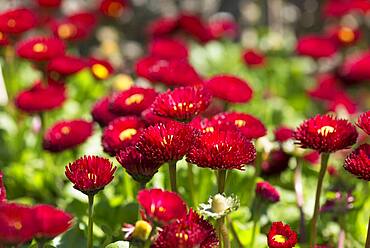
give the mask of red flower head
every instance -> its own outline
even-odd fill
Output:
[[[182,42],[178,40],[166,38],[162,38],[160,39],[156,39],[152,41],[151,42],[148,49],[151,56],[166,59],[186,59],[188,56],[188,50],[185,44]]]
[[[98,59],[94,58],[90,57],[92,58],[89,58],[88,63],[89,66],[93,75],[96,79],[103,80],[107,79],[110,75],[114,73],[114,69],[112,65],[111,65],[109,61],[105,60]]]
[[[93,107],[91,113],[92,116],[95,122],[96,121],[102,127],[107,126],[110,122],[119,117],[120,116],[112,112],[109,108],[109,97],[103,97],[103,98],[96,102]]]
[[[337,95],[343,92],[343,90],[340,85],[340,83],[336,77],[335,75],[329,74],[322,74],[324,75],[320,75],[317,79],[317,84],[315,88],[308,91],[309,96],[316,99],[323,100],[331,101],[334,100]]]
[[[210,223],[197,214],[194,210],[190,209],[189,213],[187,215],[164,227],[162,231],[160,231],[157,238],[151,248],[172,248],[174,247],[191,248],[197,247],[202,248],[213,248],[218,247],[219,243],[217,236],[213,227]]]
[[[50,128],[46,132],[44,135],[43,144],[44,149],[53,152],[60,152],[69,149],[71,149],[86,141],[92,134],[93,124],[84,120],[73,120],[71,121],[60,121],[56,123]]]
[[[64,56],[59,56],[52,59],[48,64],[47,69],[49,74],[52,79],[57,80],[60,76],[58,75],[66,76],[77,73],[78,72],[85,68],[86,64],[84,60],[81,58],[69,55],[62,55]]]
[[[338,93],[334,98],[333,100],[328,103],[328,108],[327,106],[328,111],[332,111],[335,112],[339,109],[343,108],[350,114],[355,114],[357,111],[357,104],[349,97],[345,91],[341,92],[343,93]]]
[[[303,156],[303,159],[311,164],[315,164],[319,163],[320,159],[320,154],[316,151],[312,151],[308,153]]]
[[[223,38],[234,38],[237,36],[239,27],[232,15],[225,13],[219,13],[213,16],[212,16],[208,23],[208,29],[210,30],[212,37],[216,39]]]
[[[3,183],[3,174],[0,170],[0,203],[3,202],[7,201],[6,200],[6,191],[5,187]]]
[[[32,87],[21,92],[16,96],[15,101],[15,105],[21,110],[30,113],[48,111],[56,108],[61,107],[66,98],[66,89],[64,85],[60,84],[52,84],[44,85],[40,82],[36,82]]]
[[[36,232],[35,236],[40,239],[40,238],[45,239],[52,239],[61,234],[65,232],[71,227],[73,218],[70,214],[56,208],[50,205],[36,205],[33,209],[33,215],[35,219],[34,226],[35,224],[35,232]]]
[[[281,222],[273,222],[268,234],[267,237],[268,244],[269,248],[294,248],[297,243],[297,233],[292,230],[291,229],[289,225],[285,225]]]
[[[351,146],[356,142],[358,134],[355,127],[350,123],[346,120],[340,119],[327,115],[318,115],[305,121],[298,127],[294,134],[295,139],[297,140],[299,145],[303,148],[310,148],[316,150],[321,153],[327,153],[334,152],[338,150],[345,149]]]
[[[265,58],[264,54],[258,52],[252,49],[247,49],[249,50],[244,51],[243,55],[243,59],[246,65],[253,68],[254,67],[259,67],[263,66],[266,62],[266,58]]]
[[[336,53],[337,51],[337,47],[333,41],[330,38],[326,37],[311,35],[301,37],[297,42],[296,49],[297,54],[311,57],[315,59],[325,58],[326,57],[330,57]]]
[[[341,27],[337,27],[334,29],[330,30],[329,35],[335,43],[339,46],[347,46],[351,45],[355,43],[359,40],[360,36],[360,33],[358,29],[354,29],[349,27],[343,26],[339,26]]]
[[[110,107],[113,112],[122,115],[139,115],[152,104],[158,93],[152,88],[133,87],[129,89],[121,92],[115,95],[111,100]]]
[[[252,143],[243,135],[240,132],[232,130],[224,130],[216,129],[212,132],[206,132],[196,137],[190,150],[187,155],[187,161],[195,164],[199,166],[214,169],[237,169],[242,170],[244,165],[251,163],[256,158],[256,151]]]
[[[9,41],[7,35],[5,33],[1,32],[0,33],[0,48],[4,46],[5,46],[9,45]]]
[[[179,28],[193,37],[203,43],[205,43],[213,39],[213,37],[210,28],[197,16],[189,14],[181,14],[179,17],[178,24],[179,22]]]
[[[165,117],[174,119],[180,121],[189,121],[202,112],[206,110],[209,105],[211,101],[212,96],[207,90],[202,87],[181,87],[173,90],[174,91],[169,90],[166,92],[161,94],[156,98],[151,107],[154,114]]]
[[[133,179],[140,183],[146,183],[150,181],[161,165],[161,164],[154,161],[148,159],[139,152],[137,150],[134,146],[130,146],[125,149],[118,152],[116,158],[119,163],[125,168],[126,172],[131,175]]]
[[[157,19],[150,23],[147,29],[147,33],[152,37],[165,37],[175,32],[178,27],[178,22],[177,18],[167,17],[162,17],[158,19]]]
[[[204,133],[209,132],[213,132],[216,128],[220,128],[220,126],[218,125],[213,121],[207,118],[203,118],[199,116],[197,117],[195,117],[189,124],[194,128],[199,131]]]
[[[0,31],[9,34],[17,34],[22,33],[35,27],[37,23],[37,19],[35,14],[30,10],[26,8],[17,8],[19,9],[14,9],[3,11],[5,12],[0,13]]]
[[[363,144],[350,154],[346,159],[344,164],[344,168],[349,172],[361,179],[368,181],[370,181],[370,145],[368,144]]]
[[[78,190],[87,195],[93,195],[104,188],[108,184],[112,181],[114,177],[114,173],[116,169],[109,160],[98,156],[83,156],[67,166],[66,165],[65,174],[70,181],[74,184],[74,188]]]
[[[263,182],[258,182],[256,185],[256,192],[257,196],[258,196],[264,200],[274,203],[279,201],[280,199],[280,195],[279,193],[269,182],[265,181]]]
[[[262,174],[265,175],[274,175],[279,174],[287,169],[289,165],[289,161],[291,157],[291,156],[283,151],[284,150],[278,149],[280,150],[275,150],[271,151],[269,155],[267,160],[262,162]]]
[[[266,129],[262,122],[256,118],[251,115],[243,113],[233,112],[225,112],[217,115],[213,117],[213,120],[219,124],[224,124],[233,125],[240,131],[249,139],[256,139],[266,135]]]
[[[194,130],[188,125],[180,123],[173,121],[166,123],[160,123],[149,127],[144,130],[140,137],[137,145],[138,151],[150,160],[160,163],[171,161],[176,161],[181,159],[188,151],[193,140],[194,136]]]
[[[153,125],[159,123],[165,123],[173,121],[171,119],[156,115],[157,114],[154,114],[151,108],[147,108],[149,109],[144,110],[141,115],[142,119],[149,125]]]
[[[365,13],[370,10],[370,3],[366,0],[330,0],[328,1],[327,1],[323,8],[324,12],[325,15],[330,17],[340,17],[349,13],[353,11],[356,11],[361,13]]]
[[[358,119],[357,125],[365,132],[369,135],[370,135],[370,111],[368,111],[361,114]]]
[[[121,16],[128,7],[128,1],[126,0],[102,0],[100,4],[100,8],[99,8],[102,14],[109,17],[117,18]]]
[[[26,242],[32,239],[35,233],[34,216],[31,208],[21,205],[13,203],[0,203],[0,244],[5,245],[18,245]]]
[[[247,82],[237,77],[230,75],[219,75],[211,78],[205,82],[205,86],[209,89],[214,96],[223,100],[234,103],[245,103],[249,101],[252,97],[253,92],[247,83]]]
[[[177,193],[166,191],[159,189],[143,189],[138,194],[137,199],[140,205],[143,209],[147,217],[152,220],[158,223],[163,224],[167,224],[186,215],[187,209],[185,202],[181,198]]]
[[[60,7],[62,0],[36,0],[39,6],[49,8],[55,8]]]
[[[343,64],[339,70],[340,75],[344,80],[349,81],[363,81],[370,80],[370,70],[368,69],[370,66],[370,52],[366,52],[364,53],[346,58]]]
[[[105,152],[106,152],[112,156],[115,156],[118,151],[132,145],[136,143],[139,137],[141,131],[145,126],[143,121],[137,117],[132,116],[130,117],[121,117],[114,120],[110,122],[108,126],[104,128],[102,138],[102,144]]]
[[[281,126],[274,130],[274,132],[275,140],[279,142],[284,142],[289,140],[293,138],[294,130],[290,128],[283,126]]]
[[[56,38],[46,37],[38,37],[34,38],[30,38],[21,42],[17,46],[17,52],[18,56],[29,60],[39,62],[52,60],[50,59],[63,55],[65,51],[65,47],[64,43],[60,40]]]

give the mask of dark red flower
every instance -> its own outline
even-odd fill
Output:
[[[276,150],[274,150],[269,153],[267,160],[263,161],[262,164],[262,174],[265,175],[272,175],[279,174],[287,169],[289,165],[289,161],[291,157],[291,156],[280,149]]]
[[[197,214],[194,210],[190,209],[189,213],[185,216],[166,226],[159,232],[158,236],[154,242],[151,248],[171,248],[175,247],[188,248],[192,248],[196,247],[203,248],[213,248],[218,247],[219,243],[216,233],[212,225],[202,217]]]
[[[369,135],[370,135],[370,111],[368,111],[361,114],[358,119],[357,125],[365,132]]]
[[[370,70],[368,69],[370,65],[370,52],[364,52],[364,53],[353,56],[346,58],[341,67],[339,71],[340,76],[345,80],[350,81],[363,81],[370,80]]]
[[[360,146],[349,155],[348,156],[345,161],[344,166],[345,169],[352,174],[356,176],[360,179],[362,179],[366,181],[370,181],[370,145],[368,144],[364,144]]]
[[[17,34],[22,33],[31,29],[36,26],[37,22],[37,19],[35,14],[30,10],[26,8],[19,8],[15,9],[5,10],[4,12],[0,13],[0,31],[9,34]]]
[[[6,196],[6,191],[3,181],[3,174],[0,170],[0,203],[3,202],[5,202],[7,197]]]
[[[140,135],[141,129],[143,129],[145,126],[144,122],[137,117],[131,116],[129,117],[121,117],[116,119],[109,123],[107,127],[104,128],[102,136],[102,144],[105,152],[111,155],[111,156],[115,156],[118,151],[132,145],[136,143]]]
[[[317,77],[317,83],[316,87],[308,91],[308,94],[312,97],[316,99],[330,101],[334,100],[337,95],[343,92],[343,90],[340,85],[340,83],[335,75],[331,74],[324,74]]]
[[[150,36],[155,37],[165,37],[173,33],[178,27],[178,20],[177,18],[167,17],[162,17],[157,19],[150,23],[147,29],[147,32]]]
[[[7,35],[5,33],[1,32],[0,33],[0,47],[9,45],[9,41]]]
[[[354,29],[346,26],[339,26],[329,31],[329,35],[338,46],[347,46],[351,45],[355,43],[359,40],[360,36],[360,33],[358,29]]]
[[[189,124],[194,128],[199,131],[204,133],[207,132],[213,132],[218,126],[216,123],[211,120],[207,118],[203,118],[199,116],[197,117],[195,117]]]
[[[187,155],[187,161],[197,165],[200,167],[205,167],[213,169],[237,169],[242,170],[245,165],[250,163],[256,158],[256,151],[252,143],[243,135],[240,132],[232,130],[224,130],[216,129],[212,132],[207,132],[196,136],[191,148]]]
[[[280,195],[278,191],[268,182],[266,181],[262,181],[264,182],[258,182],[256,185],[256,195],[263,199],[264,200],[274,203],[279,201],[280,199]]]
[[[109,17],[117,18],[121,16],[128,7],[128,1],[126,0],[102,0],[99,8],[102,14]]]
[[[188,50],[186,46],[182,41],[168,38],[162,38],[160,39],[156,39],[150,42],[148,50],[150,55],[156,57],[166,59],[186,59],[188,56]]]
[[[90,31],[96,26],[97,22],[97,17],[95,13],[93,12],[89,12],[81,11],[83,12],[78,12],[68,16],[67,19],[73,23],[80,27],[84,27],[86,29]]]
[[[330,176],[334,177],[338,175],[338,172],[336,167],[332,165],[330,165],[327,167],[327,171]]]
[[[366,0],[328,0],[324,6],[323,7],[324,14],[329,17],[340,17],[345,15],[353,11],[356,11],[361,13],[365,13],[370,10],[370,3]]]
[[[151,108],[147,108],[149,109],[144,110],[141,115],[142,119],[149,125],[153,125],[159,123],[166,123],[172,121],[172,119],[167,118],[154,114]]]
[[[61,76],[58,75],[66,76],[77,73],[86,67],[86,65],[85,61],[81,58],[75,56],[67,55],[62,55],[64,56],[59,56],[52,59],[51,60],[48,64],[47,69],[49,74],[51,78],[56,79],[57,79]]]
[[[279,142],[284,142],[289,140],[293,138],[293,136],[294,130],[290,128],[283,126],[281,126],[274,130],[274,132],[275,140]]]
[[[103,80],[107,79],[110,75],[114,73],[114,69],[110,62],[106,60],[91,58],[93,57],[89,58],[88,63],[89,66],[93,75],[96,79]]]
[[[110,107],[113,112],[122,115],[139,115],[152,104],[158,93],[152,88],[133,87],[129,89],[116,94],[111,100]]]
[[[38,62],[51,60],[53,58],[63,55],[65,51],[65,47],[64,43],[60,40],[56,38],[48,37],[32,37],[21,42],[17,44],[17,48],[16,50],[18,56],[29,60]]]
[[[44,133],[43,144],[44,149],[53,152],[58,152],[74,148],[84,142],[92,135],[93,127],[92,123],[84,120],[74,120],[70,121],[60,121],[56,123]]]
[[[96,156],[84,156],[66,166],[65,170],[65,174],[70,181],[74,184],[74,188],[78,190],[87,195],[93,195],[104,188],[108,184],[112,181],[114,177],[114,173],[116,169],[113,165],[109,160],[102,157]]]
[[[308,162],[312,164],[316,164],[319,163],[320,159],[320,155],[319,152],[315,151],[312,151],[308,153],[303,156],[303,159]]]
[[[337,52],[337,47],[333,41],[330,38],[321,36],[313,35],[308,35],[306,36],[300,37],[298,41],[297,40],[296,50],[297,54],[311,57],[315,59],[321,59],[319,58],[329,57],[333,55]]]
[[[109,105],[110,100],[109,97],[103,97],[103,98],[96,102],[93,107],[91,113],[92,116],[95,122],[96,121],[102,127],[107,126],[110,122],[119,117],[120,116],[116,114],[111,111],[109,107],[110,103]]]
[[[166,191],[159,189],[144,189],[139,192],[137,198],[138,202],[144,211],[146,216],[151,220],[161,224],[167,224],[186,215],[187,209],[185,202],[181,198],[177,193]]]
[[[60,7],[62,0],[36,0],[39,6],[44,7],[51,8],[55,8]]]
[[[35,232],[36,232],[35,237],[39,239],[52,239],[61,234],[67,231],[71,226],[73,217],[68,213],[58,209],[50,205],[35,205],[32,210],[34,218]]]
[[[243,52],[243,59],[246,65],[250,67],[259,67],[263,66],[266,62],[266,58],[265,58],[264,54],[258,52],[258,51],[251,49],[247,49],[247,50]]]
[[[178,22],[179,28],[201,42],[205,43],[213,39],[213,37],[210,28],[205,24],[201,18],[195,15],[183,13],[179,17]]]
[[[344,108],[349,114],[353,114],[357,112],[357,104],[349,97],[345,91],[341,92],[343,93],[338,93],[334,98],[333,100],[328,103],[328,111],[331,111],[336,112]]]
[[[223,38],[234,38],[237,36],[239,27],[234,18],[231,14],[225,13],[218,13],[211,17],[211,18],[208,23],[208,29],[210,30],[212,37],[216,39]]]
[[[209,105],[211,101],[212,96],[207,90],[202,87],[182,87],[172,90],[174,91],[168,90],[168,91],[157,96],[157,97],[151,106],[153,113],[158,115],[180,121],[189,121],[202,112],[206,110]]]
[[[285,225],[281,222],[273,222],[268,234],[267,237],[268,244],[269,248],[294,248],[297,243],[297,233],[292,230],[291,229],[289,225]]]
[[[66,89],[64,85],[55,83],[53,84],[43,85],[41,82],[37,81],[32,87],[21,92],[16,96],[15,101],[15,105],[21,110],[29,113],[33,113],[47,111],[60,107],[64,102],[66,98]]]
[[[187,153],[194,138],[194,130],[188,125],[180,123],[173,121],[166,123],[159,123],[153,126],[151,126],[145,129],[142,134],[137,145],[138,151],[150,160],[160,163],[171,161],[175,161],[179,160]]]
[[[206,88],[208,88],[214,96],[223,100],[234,103],[246,103],[252,98],[253,92],[247,82],[237,77],[230,75],[217,75],[207,80],[205,83]]]

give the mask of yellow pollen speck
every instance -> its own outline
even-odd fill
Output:
[[[347,27],[344,27],[340,29],[338,33],[338,38],[343,42],[348,43],[353,42],[355,38],[355,34],[352,29]]]
[[[284,236],[280,235],[274,235],[272,239],[277,242],[279,243],[283,243],[286,242],[286,238]]]
[[[325,126],[321,127],[321,128],[317,130],[318,134],[319,134],[326,137],[327,135],[328,137],[328,134],[335,132],[335,128],[331,126]]]
[[[206,128],[205,128],[204,132],[214,132],[214,127],[208,127]]]
[[[7,23],[8,27],[14,28],[16,25],[16,21],[13,19],[9,19]]]
[[[9,222],[9,226],[11,226],[15,228],[16,230],[20,230],[22,228],[22,224],[21,221],[17,220],[12,221],[10,224]]]
[[[152,230],[152,226],[147,222],[143,220],[140,220],[135,223],[135,227],[133,232],[132,235],[133,238],[139,239],[144,241],[148,239],[148,237],[150,234]]]
[[[144,95],[142,94],[134,94],[132,95],[125,100],[125,104],[128,105],[135,104],[133,103],[138,104],[139,104],[143,101],[144,97]]]
[[[123,131],[119,134],[119,139],[122,141],[130,139],[136,134],[137,134],[137,130],[133,128],[128,128],[130,129],[127,129]]]
[[[69,134],[71,130],[70,127],[65,126],[61,128],[61,133],[65,135]]]
[[[122,14],[123,10],[123,5],[119,3],[115,2],[112,2],[108,7],[108,8],[107,12],[109,16],[114,17],[118,17]]]
[[[109,71],[104,65],[100,64],[97,63],[97,64],[92,65],[91,69],[93,73],[96,77],[100,79],[104,79],[108,78],[109,74]]]
[[[180,239],[182,239],[186,241],[187,241],[189,237],[188,234],[184,233],[176,233],[176,237]]]
[[[235,125],[238,127],[242,127],[246,125],[246,121],[244,120],[235,120]]]
[[[37,53],[46,52],[47,50],[46,44],[45,46],[43,43],[37,43],[33,45],[33,51]]]
[[[154,213],[156,208],[154,203],[152,203],[150,207],[150,212],[153,214]]]
[[[171,144],[171,143],[173,139],[174,135],[169,135],[165,137],[164,137],[161,143],[161,144],[164,148],[167,144]]]
[[[165,208],[161,206],[158,208],[159,212],[165,212]]]
[[[63,24],[61,24],[58,28],[57,32],[59,37],[63,39],[65,39],[69,38],[75,34],[76,32],[76,28],[73,24],[67,23]]]

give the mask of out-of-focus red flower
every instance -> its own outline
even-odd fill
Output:
[[[3,181],[3,174],[0,170],[0,205],[1,203],[1,202],[5,202],[7,197],[6,196],[6,191]]]
[[[337,52],[337,47],[333,40],[328,37],[313,35],[305,35],[307,36],[300,37],[298,41],[297,40],[296,50],[297,54],[311,57],[315,59],[317,59],[334,56],[333,55]]]
[[[312,164],[318,164],[320,159],[320,155],[319,152],[315,151],[312,151],[308,153],[303,156],[303,159],[308,162]]]
[[[266,61],[264,54],[252,49],[246,49],[248,50],[244,51],[242,56],[244,61],[247,66],[252,67],[260,67],[264,65],[265,65]]]
[[[237,36],[239,27],[232,15],[231,15],[227,13],[219,13],[211,17],[208,23],[208,27],[211,33],[212,37],[216,39],[225,38],[234,38]]]
[[[289,140],[293,138],[293,136],[294,130],[290,128],[283,126],[281,126],[274,130],[274,132],[275,140],[279,142],[284,142]]]
[[[36,232],[35,237],[39,239],[52,239],[61,234],[67,231],[71,226],[73,217],[68,213],[58,209],[50,205],[35,205],[32,210],[34,218],[35,232]]]
[[[107,126],[110,122],[119,117],[120,116],[116,114],[111,111],[109,107],[109,97],[103,97],[103,98],[96,102],[93,107],[91,113],[92,116],[95,122],[96,121],[102,127]]]
[[[149,125],[153,125],[159,123],[165,123],[170,122],[173,120],[168,118],[167,118],[154,114],[151,108],[148,108],[142,112],[141,116],[145,122]]]
[[[194,138],[194,130],[188,125],[173,121],[166,123],[159,123],[153,126],[146,128],[141,135],[137,144],[138,151],[151,160],[160,163],[171,161],[176,161],[180,159],[187,153]]]
[[[152,88],[133,87],[129,89],[116,94],[112,98],[110,103],[110,107],[113,112],[122,115],[141,115],[141,112],[148,108],[153,102],[157,96],[157,92]]]
[[[323,100],[331,101],[335,99],[335,96],[343,92],[343,90],[340,85],[340,83],[335,75],[331,74],[324,74],[319,76],[318,76],[316,80],[317,83],[316,87],[308,91],[308,94],[312,97],[316,99]]]
[[[334,177],[338,175],[338,172],[336,167],[332,165],[330,165],[327,167],[327,171],[330,176]]]
[[[150,42],[149,45],[148,49],[150,55],[155,57],[167,59],[186,59],[188,56],[188,50],[186,46],[182,41],[168,38],[163,38],[159,39],[156,39]]]
[[[93,195],[102,189],[112,181],[114,177],[114,173],[116,169],[113,165],[109,160],[102,157],[96,156],[84,156],[69,164],[65,169],[65,174],[68,179],[74,184],[74,188],[78,190],[87,195]]]
[[[136,143],[140,135],[141,129],[143,129],[145,126],[144,122],[137,117],[131,116],[129,117],[121,117],[116,119],[109,123],[107,127],[104,128],[102,136],[102,144],[105,152],[111,155],[111,156],[115,156],[118,151],[123,149]]]
[[[328,0],[324,6],[323,9],[324,15],[328,17],[341,17],[353,11],[356,11],[364,14],[370,10],[370,3],[366,0]]]
[[[223,100],[234,103],[246,103],[252,98],[253,92],[247,82],[237,77],[230,75],[217,75],[207,80],[205,83],[206,88],[208,88],[214,96]]]
[[[291,156],[280,149],[276,150],[274,150],[269,153],[268,159],[262,162],[262,174],[265,175],[275,175],[280,173],[284,171],[288,168],[289,164],[289,159],[290,161]]]
[[[70,121],[60,121],[56,123],[44,133],[43,144],[44,149],[53,152],[60,152],[65,150],[74,148],[84,142],[92,135],[93,127],[92,123],[84,120],[74,120]]]
[[[37,4],[42,7],[52,8],[56,8],[61,6],[62,0],[36,0]]]
[[[264,200],[274,203],[279,201],[280,199],[280,195],[278,191],[268,182],[266,181],[262,181],[264,182],[258,182],[256,185],[256,195],[263,199]]]
[[[334,98],[333,100],[328,103],[328,110],[331,111],[337,112],[338,109],[343,108],[350,114],[353,114],[357,112],[357,104],[343,91],[342,93],[338,93]]]
[[[364,53],[353,56],[347,57],[343,63],[343,64],[339,70],[339,73],[342,78],[347,81],[363,81],[370,80],[370,70],[368,69],[370,66],[370,52],[364,52]]]
[[[290,226],[281,222],[273,222],[268,234],[267,237],[268,244],[269,248],[294,248],[298,241],[297,238],[297,233],[292,230],[291,230]]]
[[[143,209],[147,217],[151,220],[164,225],[169,223],[186,215],[187,209],[185,202],[181,198],[177,193],[166,191],[159,189],[143,189],[138,194],[137,199],[140,205]]]
[[[21,92],[16,96],[15,100],[15,104],[17,108],[23,111],[30,113],[34,113],[47,111],[61,107],[66,98],[66,89],[64,85],[55,83],[46,85],[43,85],[41,82],[37,81],[32,87]]]
[[[348,148],[349,147],[356,143],[357,138],[358,134],[355,127],[350,123],[346,120],[342,119],[338,119],[329,115],[318,115],[305,121],[295,130],[294,136],[298,143],[302,148],[310,148],[316,150],[321,153],[329,153]]]
[[[81,58],[75,56],[69,55],[62,55],[64,56],[59,56],[54,58],[48,63],[47,68],[49,74],[52,79],[57,79],[61,76],[66,76],[74,74],[80,71],[86,67],[86,65],[85,61]]]
[[[59,39],[50,37],[32,37],[18,43],[16,50],[18,56],[32,61],[40,62],[44,61],[48,61],[56,57],[64,55],[65,50],[65,46],[63,42]]]
[[[176,247],[191,248],[195,247],[204,248],[213,248],[218,247],[219,243],[216,233],[212,225],[207,221],[197,214],[194,210],[190,209],[189,213],[185,216],[166,226],[160,231],[158,236],[151,247],[156,248],[171,248]]]
[[[147,33],[152,37],[167,37],[176,31],[178,27],[178,20],[177,18],[169,17],[162,17],[157,19],[150,23],[147,29]]]
[[[243,135],[240,132],[232,130],[222,130],[216,129],[212,132],[207,132],[196,136],[191,148],[187,155],[187,161],[195,164],[199,166],[214,169],[236,169],[243,170],[244,165],[251,163],[256,158],[256,151],[252,143]]]
[[[123,15],[124,11],[129,7],[129,4],[127,0],[102,0],[99,8],[102,14],[109,17],[116,18],[117,18]]]
[[[206,110],[209,105],[211,101],[212,96],[205,88],[201,87],[182,87],[172,90],[174,91],[168,90],[168,91],[157,96],[155,100],[151,106],[153,113],[158,115],[180,121],[189,121],[202,112]]]
[[[110,75],[114,73],[114,69],[110,62],[106,60],[98,59],[90,57],[88,61],[88,62],[87,62],[90,68],[93,75],[96,79],[103,80],[107,79]]]
[[[349,172],[357,177],[366,181],[370,181],[370,145],[368,144],[363,144],[351,153],[346,159],[344,164],[344,168]]]
[[[17,34],[22,33],[31,29],[36,26],[37,22],[37,20],[36,16],[30,9],[24,8],[19,8],[15,9],[5,10],[4,12],[0,13],[0,31],[4,33],[11,34]]]
[[[1,32],[0,33],[0,47],[9,45],[9,41],[7,35],[5,33]]]
[[[369,135],[370,135],[370,111],[368,111],[361,114],[358,119],[357,125],[365,132]]]
[[[194,38],[198,40],[203,43],[205,43],[213,39],[213,37],[210,28],[205,24],[201,18],[195,15],[184,13],[179,16],[178,22],[179,28]]]
[[[329,31],[328,35],[329,35],[338,46],[347,46],[355,44],[359,39],[361,35],[359,30],[358,29],[354,29],[346,26],[339,26]]]

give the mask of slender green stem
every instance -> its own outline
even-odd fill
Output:
[[[322,153],[321,156],[321,164],[318,181],[317,184],[315,202],[314,211],[313,216],[311,221],[310,242],[310,247],[312,248],[314,247],[316,243],[317,229],[317,223],[319,215],[320,201],[320,199],[322,188],[324,178],[327,168],[330,153]]]
[[[367,234],[366,243],[365,247],[370,247],[370,218],[369,216],[368,230]]]
[[[88,237],[87,248],[92,248],[93,246],[93,209],[94,199],[94,195],[88,195],[89,204],[88,209]]]
[[[146,188],[146,182],[143,182],[143,181],[139,183],[139,190],[142,190]]]
[[[46,241],[41,239],[37,239],[37,247],[40,248],[44,248],[46,243]]]
[[[168,163],[169,169],[170,181],[171,187],[171,191],[173,192],[177,192],[177,188],[176,171],[176,161],[172,161]]]
[[[194,177],[193,168],[193,164],[189,163],[188,164],[188,171],[187,169],[188,175],[187,174],[188,178],[189,191],[191,203],[192,206],[196,206],[198,204],[195,202],[194,189]]]
[[[260,215],[261,217],[260,206],[260,201],[258,197],[256,197],[253,202],[252,210],[253,215],[252,219],[253,218],[252,236],[251,238],[250,247],[254,247],[256,235],[257,227],[259,225]]]
[[[229,226],[234,239],[238,245],[239,248],[242,248],[243,246],[242,242],[241,242],[239,237],[238,236],[237,232],[234,226],[231,218],[227,218],[228,222],[229,222]]]
[[[226,170],[218,170],[217,179],[218,189],[218,193],[222,194],[223,192],[224,194],[225,188],[226,176],[227,172]]]
[[[220,243],[220,247],[229,248],[230,246],[230,240],[229,240],[227,227],[225,223],[225,217],[220,217],[222,218],[217,219],[216,226],[217,233],[219,234]],[[217,176],[218,192],[219,193],[221,194],[224,193],[225,189],[226,178],[227,174],[227,170],[218,170]],[[222,245],[223,243],[223,247]]]

